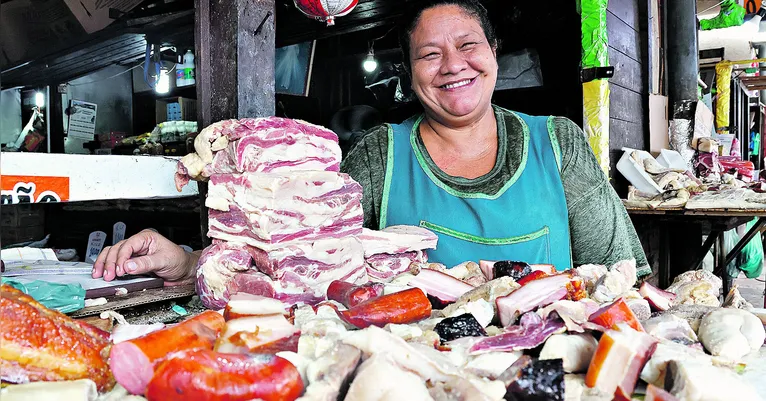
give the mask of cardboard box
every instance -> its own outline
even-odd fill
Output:
[[[197,121],[196,100],[182,97],[171,97],[173,98],[160,99],[156,101],[156,124],[168,121],[177,121],[181,120],[190,121]]]

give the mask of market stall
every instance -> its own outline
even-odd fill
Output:
[[[490,114],[497,125],[518,124],[521,139],[498,148],[518,146],[524,179],[515,174],[499,193],[522,187],[494,216],[508,221],[509,206],[545,206],[540,215],[517,215],[501,229],[546,222],[540,231],[501,238],[468,234],[426,221],[393,224],[396,206],[427,207],[447,216],[451,208],[435,202],[414,203],[426,192],[406,192],[408,181],[392,189],[397,149],[414,152],[404,176],[414,180],[426,157],[416,153],[417,134],[402,143],[387,135],[386,167],[382,173],[382,206],[365,202],[371,184],[342,171],[341,135],[313,121],[275,116],[292,98],[276,96],[275,12],[316,18],[340,31],[360,35],[367,23],[379,29],[363,47],[370,59],[391,29],[377,15],[392,20],[402,17],[399,8],[379,1],[362,1],[357,13],[349,13],[357,2],[297,1],[259,2],[196,2],[196,89],[200,129],[184,139],[184,157],[116,156],[117,149],[152,144],[157,135],[177,143],[179,124],[166,124],[125,144],[117,132],[104,136],[99,145],[121,143],[108,155],[2,154],[4,204],[54,202],[108,220],[115,209],[138,210],[128,200],[176,202],[194,216],[189,225],[201,225],[204,247],[187,250],[149,229],[127,236],[124,224],[102,221],[114,230],[92,232],[82,261],[67,261],[63,252],[36,241],[3,252],[3,278],[0,287],[0,400],[39,400],[367,400],[760,400],[766,392],[764,351],[766,311],[752,305],[713,273],[695,268],[671,278],[661,263],[659,285],[654,284],[652,268],[627,257],[600,264],[575,263],[562,176],[566,162],[554,129],[557,122],[568,126],[573,139],[583,134],[573,122],[500,112]],[[671,165],[655,165],[637,156],[631,160],[663,178],[647,176],[657,193],[647,197],[632,190],[626,204],[633,213],[675,216],[667,207],[694,207],[690,192],[702,183]],[[589,132],[598,144],[596,160],[584,140],[568,142],[597,173],[588,184],[605,194],[600,200],[613,208],[624,233],[632,234],[621,203],[601,173],[608,165],[608,130],[597,127]],[[560,85],[534,87],[515,101],[551,113],[580,115],[583,98],[569,94],[561,102],[539,101],[547,95],[580,85],[572,68],[545,76]],[[746,217],[766,214],[762,209],[716,214],[697,205],[696,211],[676,211],[678,217],[701,216],[713,222],[714,234]],[[515,10],[532,21],[583,22],[573,9],[530,15],[528,4]],[[485,196],[473,194],[464,202],[477,214],[491,208]],[[602,1],[598,4],[599,36],[604,38],[605,20],[615,18]],[[437,85],[443,91],[472,86],[477,77]],[[383,210],[375,230],[365,228],[370,207]],[[312,34],[288,27],[286,43],[299,42]],[[368,85],[382,87],[407,75],[400,70]],[[462,195],[423,172],[420,182]],[[531,64],[533,73],[539,61],[526,50],[512,56]],[[167,115],[178,112],[171,101],[149,111]],[[399,99],[407,96],[399,83],[388,92],[373,92]],[[606,103],[609,84],[601,78],[596,99]],[[464,214],[480,226],[503,223]],[[578,61],[581,48],[578,35],[564,35],[574,43]],[[351,54],[320,67],[330,72]],[[563,70],[574,58],[561,56],[564,61],[549,65]],[[313,44],[293,51],[308,54],[310,72]],[[413,134],[417,123],[395,128]],[[599,126],[611,117],[589,106],[599,114]],[[312,38],[330,35],[316,26]],[[606,67],[605,55],[591,67]],[[439,264],[437,256],[460,260]],[[335,79],[326,79],[318,87],[335,85]],[[604,247],[597,254],[623,250]],[[600,221],[592,213],[582,220]],[[455,250],[481,249],[485,254]],[[719,267],[727,261],[719,251]],[[589,231],[607,230],[590,224]]]

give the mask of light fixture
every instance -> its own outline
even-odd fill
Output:
[[[36,105],[38,109],[43,108],[45,105],[45,98],[43,93],[41,92],[36,92],[35,97],[35,105]]]
[[[159,94],[164,94],[169,92],[170,87],[168,71],[164,66],[160,71],[160,73],[155,86],[155,92]]]
[[[374,72],[377,68],[378,64],[374,56],[374,52],[371,48],[368,54],[362,64],[363,68],[366,72],[370,73]]]

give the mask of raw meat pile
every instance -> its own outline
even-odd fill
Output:
[[[360,285],[335,280],[327,287],[326,300],[313,306],[240,293],[232,295],[221,313],[208,311],[175,325],[117,325],[112,332],[111,341],[91,363],[102,368],[109,351],[107,384],[114,378],[118,384],[104,399],[183,401],[191,399],[211,400],[350,401],[418,400],[427,401],[573,400],[594,401],[639,399],[669,401],[696,401],[763,400],[753,384],[760,385],[764,363],[757,359],[766,338],[762,317],[748,310],[734,308],[739,297],[734,289],[724,307],[708,306],[707,289],[716,284],[710,275],[695,270],[679,277],[669,292],[644,283],[635,290],[634,262],[626,261],[610,267],[588,265],[556,274],[549,266],[531,266],[521,262],[502,261],[464,264],[448,270],[433,264],[418,264],[386,283],[372,282]],[[55,382],[65,365],[33,363],[3,372],[3,381],[22,383],[28,380],[51,381],[9,386],[0,391],[3,398],[57,400],[64,391],[90,395],[72,399],[95,400],[96,376],[72,382]],[[37,336],[35,344],[57,359],[54,336]],[[12,344],[31,345],[29,331],[16,329]],[[640,320],[641,304],[630,300],[642,300],[651,305],[652,317]],[[63,315],[53,325],[65,329],[77,324]],[[85,372],[80,369],[65,378],[82,378]],[[17,307],[3,304],[3,316]],[[38,320],[49,313],[38,311]],[[89,325],[79,325],[87,334]]]
[[[192,179],[209,181],[206,205],[209,209],[209,234],[214,243],[204,251],[197,269],[197,291],[207,308],[223,308],[232,294],[240,292],[271,297],[290,303],[315,303],[325,299],[327,288],[334,280],[364,285],[371,278],[385,280],[409,269],[412,262],[425,263],[427,259],[423,250],[436,247],[436,235],[418,227],[391,227],[385,232],[363,231],[362,187],[347,175],[338,172],[341,154],[336,135],[327,129],[301,121],[278,118],[225,120],[205,128],[195,140],[195,152],[186,156],[179,163],[176,180],[179,189]]]

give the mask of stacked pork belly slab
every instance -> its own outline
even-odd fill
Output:
[[[214,243],[204,250],[197,269],[197,291],[208,308],[222,308],[233,293],[241,292],[272,297],[291,303],[303,302],[312,304],[325,299],[326,289],[333,280],[340,280],[360,284],[369,280],[368,272],[377,280],[387,280],[408,269],[411,262],[426,262],[425,248],[435,248],[436,236],[428,231],[414,227],[402,228],[393,227],[384,232],[363,231],[362,187],[349,176],[338,172],[341,156],[336,135],[327,129],[301,121],[273,117],[258,119],[226,120],[205,128],[195,140],[195,153],[185,156],[179,164],[175,180],[179,189],[192,179],[209,181],[206,205],[209,209],[209,235]]]

